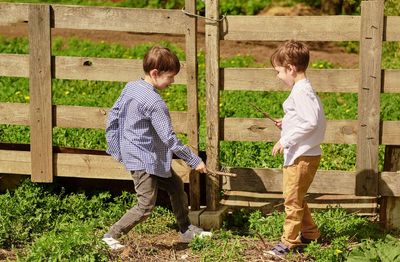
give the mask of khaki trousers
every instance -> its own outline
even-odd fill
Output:
[[[303,245],[300,239],[300,232],[305,238],[313,240],[320,238],[320,233],[318,228],[314,222],[307,204],[304,199],[307,192],[314,178],[320,162],[321,156],[300,156],[295,160],[294,164],[283,168],[283,194],[286,217],[284,222],[283,235],[281,239],[282,243],[291,249]]]
[[[189,210],[188,209],[188,199],[184,190],[184,186],[182,180],[176,173],[171,170],[172,177],[168,178],[163,178],[149,174],[144,171],[132,171],[131,174],[133,179],[138,200],[138,203],[124,214],[121,219],[114,224],[107,233],[111,235],[113,238],[118,239],[121,235],[126,234],[136,225],[146,219],[151,214],[156,202],[158,189],[161,189],[167,192],[170,198],[171,203],[174,215],[176,216],[178,226],[181,232],[185,232],[190,224],[190,221],[188,217]]]

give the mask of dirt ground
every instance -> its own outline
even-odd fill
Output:
[[[195,252],[191,251],[187,244],[178,242],[178,235],[175,231],[171,230],[162,234],[153,236],[145,236],[134,233],[129,234],[129,240],[123,243],[127,246],[122,250],[111,252],[111,260],[134,261],[146,261],[150,262],[171,261],[182,261],[191,262],[200,261],[201,259],[200,255]],[[271,249],[273,245],[261,239],[257,240],[254,240],[243,237],[240,240],[241,244],[246,247],[244,253],[246,261],[258,262],[265,261],[289,261],[285,259],[276,257],[265,253],[265,251]],[[301,254],[297,254],[292,257],[290,261],[303,262],[312,260]],[[204,261],[212,261],[210,258]]]

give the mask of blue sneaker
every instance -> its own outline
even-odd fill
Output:
[[[290,253],[290,249],[282,243],[280,243],[278,244],[270,250],[269,249],[266,253],[270,255],[276,256],[282,258],[286,256],[286,255]]]

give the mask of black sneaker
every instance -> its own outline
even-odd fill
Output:
[[[309,244],[313,241],[319,241],[316,239],[311,239],[305,238],[301,233],[300,238],[301,242],[304,244]]]

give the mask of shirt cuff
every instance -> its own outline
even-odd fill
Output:
[[[193,158],[188,161],[187,162],[188,165],[193,169],[195,169],[202,161],[203,160],[199,157],[195,155],[194,154]]]

